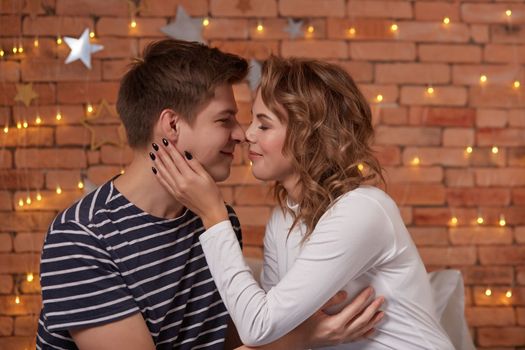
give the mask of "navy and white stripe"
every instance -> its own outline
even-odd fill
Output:
[[[209,270],[198,237],[204,230],[201,220],[188,209],[179,217],[172,219],[158,218],[144,212],[127,200],[109,181],[58,215],[50,226],[44,245],[41,260],[41,279],[43,306],[39,322],[37,341],[37,349],[77,349],[68,332],[71,328],[95,326],[119,320],[138,312],[142,314],[158,349],[222,349],[229,317]],[[230,219],[240,240],[241,235],[239,222],[232,208],[228,207]]]

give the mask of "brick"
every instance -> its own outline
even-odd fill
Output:
[[[88,17],[51,16],[39,16],[33,19],[29,17],[25,17],[23,21],[23,31],[25,35],[42,36],[52,36],[56,38],[58,36],[63,36],[78,37],[83,31],[86,28],[94,29],[94,22],[92,18]]]
[[[447,128],[443,130],[443,146],[447,147],[450,146],[461,146],[465,147],[474,145],[474,138],[475,140],[474,130],[470,129],[462,128]]]
[[[504,12],[508,9],[512,9],[512,20],[519,22],[525,20],[525,6],[517,4],[508,5],[506,4],[479,4],[467,3],[461,5],[461,15],[464,22],[469,23],[508,23],[508,18]]]
[[[480,47],[472,45],[459,45],[437,44],[421,44],[418,49],[418,55],[421,61],[426,62],[468,63],[476,63],[481,62],[482,56],[482,52]]]
[[[12,156],[12,152],[9,150],[4,149],[0,149],[0,168],[2,169],[11,168],[13,164]]]
[[[414,2],[415,7],[414,11],[416,20],[433,20],[442,21],[446,17],[450,18],[451,22],[460,21],[459,3],[454,3],[439,1],[433,2]]]
[[[454,216],[458,218],[458,226],[469,225],[474,222],[477,212],[475,209],[453,208],[445,207],[439,207],[431,208],[417,207],[413,209],[414,223],[419,226],[446,226],[450,224],[450,219]]]
[[[273,54],[277,55],[279,50],[279,43],[275,40],[254,41],[250,40],[249,41],[237,40],[233,41],[223,40],[213,40],[210,45],[219,49],[222,51],[239,55],[247,59],[253,58],[259,60],[264,60],[268,58]]]
[[[54,217],[56,213],[48,211],[42,211],[38,212],[29,212],[25,213],[19,212],[9,212],[5,213],[0,211],[0,222],[2,222],[2,226],[0,227],[0,231],[8,232],[11,231],[31,231],[46,230]]]
[[[490,146],[494,145],[503,146],[525,146],[525,128],[512,128],[507,129],[495,128],[486,128],[482,129],[477,129],[477,143],[482,146]]]
[[[0,317],[0,337],[3,337],[12,335],[14,328],[13,318],[9,317]]]
[[[519,267],[519,265],[516,269],[516,279],[520,285],[525,285],[525,267]]]
[[[243,245],[249,245],[262,246],[265,232],[265,227],[263,226],[257,226],[243,225],[242,227]]]
[[[455,166],[467,166],[469,162],[468,158],[464,154],[464,150],[461,148],[449,148],[427,147],[413,148],[415,147],[407,147],[403,152],[402,159],[404,164],[410,165],[415,158],[419,158],[419,165],[424,166],[436,165]]]
[[[12,195],[10,192],[6,191],[0,191],[0,210],[4,211],[8,211],[12,210],[12,204],[11,206],[12,199]]]
[[[51,170],[47,171],[45,176],[46,188],[49,189],[55,190],[58,184],[64,190],[74,190],[78,189],[78,184],[81,178],[80,171],[76,170]]]
[[[512,200],[513,204],[525,204],[525,188],[513,188],[512,191]]]
[[[281,16],[296,17],[296,18],[303,17],[341,17],[345,15],[345,0],[328,0],[324,1],[308,0],[299,1],[291,0],[279,0],[279,12]]]
[[[490,327],[485,328],[479,328],[477,338],[480,346],[519,346],[525,344],[525,333],[523,327],[508,327],[504,328],[500,327]]]
[[[346,58],[348,55],[346,43],[340,41],[330,40],[317,41],[297,40],[293,41],[285,40],[281,44],[281,54],[285,57],[295,56],[321,59],[338,58]]]
[[[139,56],[138,43],[135,39],[125,38],[104,37],[100,37],[97,43],[104,46],[107,49],[97,52],[92,58],[100,59],[107,58],[128,58],[135,57]],[[101,74],[99,69],[99,78],[96,80],[100,80]],[[103,65],[99,62],[99,67]]]
[[[521,244],[525,243],[525,226],[520,226],[515,228],[515,236],[516,242],[519,244]]]
[[[41,307],[41,295],[20,295],[20,304],[16,304],[13,296],[0,296],[0,307],[5,315],[16,316],[31,314],[39,314]]]
[[[509,111],[509,114],[508,119],[510,127],[521,127],[521,128],[525,127],[525,109],[513,109]]]
[[[262,247],[254,246],[243,246],[243,255],[248,258],[259,259],[257,260],[262,260],[264,255]]]
[[[470,155],[465,152],[465,156],[469,158],[469,162],[471,166],[482,167],[491,166],[495,166],[502,167],[506,166],[506,154],[507,152],[505,148],[500,148],[497,154],[492,153],[492,147],[475,147]]]
[[[461,85],[480,85],[480,77],[484,74],[487,78],[487,82],[484,84],[494,84],[501,85],[506,84],[510,85],[519,72],[519,68],[507,65],[454,65],[452,71],[452,79],[454,84]]]
[[[435,42],[439,43],[443,42],[448,43],[465,43],[469,41],[470,37],[469,29],[467,25],[460,23],[452,23],[447,26],[446,30],[443,30],[442,23],[430,22],[403,22],[399,24],[398,36],[397,34],[398,39],[405,41],[411,41],[427,43],[428,42]]]
[[[503,86],[489,84],[485,86],[472,86],[469,90],[469,104],[475,106],[482,108],[508,108],[509,106],[525,108],[525,101],[522,101],[521,95],[512,88],[510,84]]]
[[[62,126],[56,129],[56,144],[60,146],[69,146],[73,145],[80,146],[85,146],[90,145],[91,141],[91,131],[82,125],[80,126]]]
[[[404,184],[397,184],[388,184],[388,192],[396,202],[399,205],[437,205],[445,203],[445,188],[440,184],[418,184],[414,183]]]
[[[525,246],[516,246],[502,247],[494,246],[492,247],[480,247],[479,250],[480,262],[484,265],[500,265],[521,264],[525,263]]]
[[[44,183],[44,176],[43,172],[33,171],[30,172],[26,170],[10,169],[8,170],[0,170],[0,181],[4,189],[10,189],[27,188],[31,189],[38,188],[42,188]]]
[[[428,105],[463,106],[467,104],[467,91],[465,87],[449,86],[434,86],[434,93],[431,95],[427,93],[427,88],[420,86],[403,86],[401,89],[401,104],[406,105]]]
[[[128,70],[129,66],[129,60],[103,60],[102,63],[102,80],[107,81],[115,80],[119,81]]]
[[[27,269],[34,271],[39,271],[39,259],[35,258],[34,254],[30,253],[19,254],[7,253],[2,253],[0,256],[0,273],[15,273],[23,274],[27,273]],[[6,297],[0,296],[1,299]],[[2,301],[0,300],[0,306],[1,306]]]
[[[510,326],[515,324],[515,320],[514,311],[512,307],[467,307],[465,311],[466,311],[466,317],[467,321],[470,326]]]
[[[257,18],[273,17],[277,17],[277,0],[255,1],[251,1],[249,8],[243,11],[237,7],[239,1],[235,0],[210,0],[210,12],[213,17],[259,17]]]
[[[132,149],[128,147],[122,148],[116,146],[110,145],[103,145],[100,150],[101,162],[104,164],[113,165],[117,165],[128,164],[132,161],[133,157],[133,153]]]
[[[80,103],[81,104],[87,101],[100,101],[104,99],[111,103],[115,103],[117,97],[119,85],[117,82],[92,82],[88,84],[76,82],[57,82],[58,92],[58,102],[66,104]]]
[[[147,2],[145,6],[140,10],[140,14],[144,16],[157,16],[164,17],[171,14],[176,14],[178,6],[182,6],[187,12],[190,16],[204,16],[208,14],[208,4],[207,0],[166,0],[164,1],[153,1]]]
[[[479,127],[506,127],[508,120],[508,114],[509,114],[507,110],[495,109],[477,109],[476,116],[476,125]]]
[[[493,44],[489,44],[485,46],[483,53],[484,61],[492,63],[502,63],[521,64],[525,63],[525,46],[521,45],[511,45]]]
[[[56,97],[55,86],[48,83],[43,84],[33,84],[33,89],[38,95],[38,103],[42,105],[51,103],[55,103]],[[20,105],[20,102],[15,102],[14,99],[17,93],[15,83],[3,83],[0,87],[0,95],[5,97],[0,101],[0,105]],[[34,105],[36,100],[33,100],[32,104]]]
[[[39,146],[49,146],[53,145],[53,129],[45,127],[32,127],[17,129],[13,126],[8,134],[2,133],[0,137],[0,141],[3,147],[16,147]],[[26,121],[32,124],[32,120]],[[28,119],[22,119],[21,122],[26,120]]]
[[[413,17],[411,2],[407,1],[398,1],[394,2],[388,1],[376,1],[355,0],[348,2],[348,16],[355,17],[388,18],[388,19],[392,18],[407,19]]]
[[[17,337],[11,336],[13,337],[1,337],[0,340],[0,349],[28,349],[34,347],[34,336],[29,337],[15,336]]]
[[[367,19],[359,18],[350,20],[346,18],[327,18],[327,36],[329,39],[362,40],[389,40],[395,38],[395,36],[389,29],[392,23],[390,20],[378,19]],[[357,30],[356,34],[352,36],[349,31],[350,27]]]
[[[374,148],[376,157],[382,166],[391,165],[399,165],[401,161],[401,155],[399,147],[395,146],[375,145]]]
[[[513,240],[513,234],[512,229],[505,227],[482,227],[478,226],[476,227],[463,227],[451,228],[449,229],[450,235],[450,240],[453,245],[483,245],[506,244],[511,244]]]
[[[266,186],[244,186],[240,187],[236,187],[234,191],[234,205],[268,205],[272,206],[275,205],[275,201],[273,198],[273,194],[270,187]]]
[[[513,282],[514,278],[513,267],[502,267],[480,266],[470,266],[468,267],[462,267],[461,270],[463,278],[465,285],[480,285],[501,284],[505,284],[509,285]]]
[[[12,244],[13,240],[12,239],[11,234],[5,233],[0,233],[0,252],[4,253],[6,252],[10,252],[12,249]]]
[[[417,246],[448,246],[448,236],[447,229],[443,227],[409,227],[408,230],[410,233],[412,238]]]
[[[443,64],[398,63],[391,64],[377,64],[375,72],[376,82],[381,83],[386,83],[431,84],[429,85],[448,83],[450,80],[450,70],[448,66]]]
[[[14,284],[13,282],[13,278],[11,275],[1,274],[0,275],[0,294],[7,294],[12,293]]]
[[[22,32],[20,16],[10,15],[4,16],[3,14],[0,18],[0,37],[21,36]]]
[[[110,41],[113,42],[128,42],[131,52],[138,52],[138,43],[132,38],[139,37],[161,38],[165,35],[159,30],[168,23],[164,18],[152,18],[136,17],[135,20],[138,25],[134,28],[130,28],[130,20],[128,16],[121,17],[101,17],[96,26],[96,35],[102,40],[101,44],[104,44],[104,40],[112,39],[107,36],[118,37],[124,37],[127,39],[117,39],[120,41]],[[111,55],[112,51],[110,46],[105,46],[108,55]]]
[[[476,117],[476,110],[471,108],[443,107],[411,107],[409,111],[409,123],[413,125],[438,126],[445,126],[468,127],[474,126],[474,124]]]
[[[236,205],[234,208],[241,223],[248,223],[254,226],[265,226],[268,221],[270,217],[271,212],[271,208],[264,206],[242,206]]]
[[[32,336],[37,333],[38,323],[38,315],[32,316],[21,316],[15,318],[15,335],[20,336]]]
[[[63,169],[86,168],[86,156],[84,150],[80,149],[39,149],[29,148],[27,149],[17,149],[15,152],[15,163],[18,168],[23,168],[25,167],[34,169],[37,168],[56,168]]]
[[[393,107],[389,108],[385,107],[380,110],[380,119],[382,124],[393,125],[402,125],[408,123],[408,109],[404,107]]]
[[[448,247],[444,248],[440,247],[434,247],[430,248],[424,247],[420,247],[419,252],[425,265],[453,266],[470,265],[474,265],[476,261],[476,251],[474,247]]]
[[[378,144],[395,145],[439,145],[441,141],[441,131],[437,128],[404,127],[380,126],[376,130],[376,141]]]
[[[470,29],[471,39],[474,43],[487,43],[490,41],[489,32],[489,26],[487,25],[480,25],[472,24],[474,25],[470,25]]]
[[[251,23],[246,19],[226,19],[218,18],[210,20],[210,24],[203,29],[203,37],[206,39],[248,39],[250,33],[252,28],[256,34],[251,38],[271,39],[275,39],[274,35],[278,30],[283,35],[282,28],[285,22],[282,20],[272,19],[264,22],[264,30],[260,33],[256,31],[257,23]]]
[[[517,186],[525,186],[525,169],[515,168],[508,168],[504,169],[475,169],[475,178],[477,186],[508,186],[512,187]]]
[[[18,62],[10,61],[0,61],[0,77],[2,81],[9,82],[18,82],[20,78],[20,65]]]
[[[517,316],[518,324],[521,325],[525,325],[525,308],[517,308]]]
[[[362,61],[348,61],[333,61],[330,63],[335,63],[345,70],[345,71],[349,73],[352,78],[356,83],[363,82],[372,82],[373,78],[373,66],[371,63]]]
[[[450,188],[446,190],[447,203],[452,206],[478,206],[482,205],[491,206],[505,206],[510,204],[511,198],[510,190],[506,188]]]
[[[87,177],[90,181],[96,185],[101,185],[112,178],[120,173],[122,167],[112,166],[103,165],[101,166],[93,166],[88,169],[87,173]]]
[[[77,104],[79,105],[43,105],[28,107],[13,107],[13,114],[15,119],[22,119],[26,116],[31,116],[28,122],[33,122],[38,114],[41,118],[41,127],[49,125],[79,124],[85,115],[85,109],[84,105]],[[57,112],[60,112],[62,118],[59,122],[56,118]],[[85,103],[86,101],[81,102]]]
[[[25,279],[22,280],[19,289],[21,293],[26,294],[41,294],[41,288],[38,275],[36,275],[35,274],[33,282],[29,282]]]
[[[44,233],[20,233],[15,236],[14,243],[14,249],[16,253],[25,252],[41,252],[43,244],[45,235]]]
[[[81,0],[77,1],[63,0],[56,0],[56,14],[61,15],[81,15],[112,16],[120,16],[124,17],[128,15],[128,3],[117,0],[109,0],[102,2],[95,0]]]
[[[397,167],[384,167],[385,171],[384,175],[386,178],[388,183],[422,183],[441,182],[443,179],[443,175],[444,173],[442,167],[421,167],[417,168]]]

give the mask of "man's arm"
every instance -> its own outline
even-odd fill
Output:
[[[139,350],[154,350],[155,346],[150,333],[141,314],[136,312],[134,315],[120,320],[99,326],[93,327],[70,330],[70,333],[77,346],[80,350],[112,350],[116,349]]]
[[[266,345],[254,348],[243,345],[235,350],[261,349],[278,350],[303,349],[330,346],[354,341],[372,334],[375,326],[381,321],[384,315],[379,309],[385,300],[381,297],[369,302],[373,292],[372,288],[367,288],[358,295],[354,300],[338,313],[333,315],[326,314],[323,310],[327,308],[342,303],[346,297],[346,292],[339,292],[331,299],[319,310],[302,324],[288,334],[274,342]],[[224,349],[231,349],[234,347],[228,346]]]

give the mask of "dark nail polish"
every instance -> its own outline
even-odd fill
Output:
[[[154,161],[156,158],[155,154],[151,152],[149,152],[149,154],[150,158]]]
[[[163,138],[162,141],[165,146],[168,146],[169,143],[167,139]]]
[[[191,160],[193,158],[192,154],[187,151],[184,151],[185,157],[189,160]]]
[[[151,168],[153,173],[156,175],[157,173],[157,169],[154,167]]]
[[[152,143],[152,146],[155,151],[158,151],[159,147],[158,146],[156,143]]]

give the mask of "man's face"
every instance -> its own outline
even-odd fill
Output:
[[[233,93],[232,85],[228,84],[224,84],[215,89],[215,96],[198,112],[192,126],[185,122],[181,122],[180,130],[178,139],[176,143],[178,148],[181,152],[188,151],[202,164],[215,181],[225,181],[229,175],[235,147],[238,143],[244,141],[244,133],[240,125],[236,119],[237,108]]]

